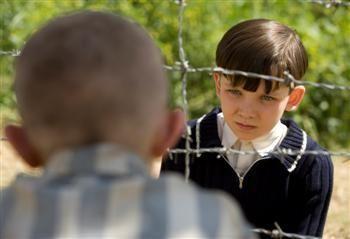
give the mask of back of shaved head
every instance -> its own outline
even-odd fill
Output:
[[[28,40],[16,62],[16,68],[15,89],[20,113],[23,119],[23,123],[33,144],[45,155],[64,147],[73,147],[86,144],[108,141],[124,144],[131,147],[147,147],[147,143],[152,137],[158,117],[165,110],[167,94],[167,87],[160,54],[153,42],[143,29],[134,23],[112,14],[93,12],[82,12],[55,19],[37,32]]]

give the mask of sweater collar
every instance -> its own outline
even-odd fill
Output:
[[[199,137],[200,141],[200,145],[199,143],[200,148],[222,147],[221,141],[218,134],[217,123],[217,114],[221,112],[221,108],[214,108],[213,110],[203,117],[203,118],[199,125],[198,123],[196,127],[199,127],[199,131],[200,135]]]
[[[283,119],[282,122],[284,124],[288,127],[287,135],[286,136],[281,143],[280,146],[281,149],[288,149],[302,152],[306,150],[307,138],[306,133],[298,127],[296,123],[293,121],[289,119]],[[282,163],[288,170],[290,172],[292,172],[295,168],[302,155],[303,154],[299,154],[297,155],[278,155],[274,156],[279,159]]]
[[[201,121],[196,127],[199,127],[200,139],[200,148],[204,148],[223,147],[220,139],[218,134],[217,121],[217,114],[221,112],[220,108],[216,107],[213,110],[203,117]],[[281,149],[285,149],[299,151],[304,151],[306,144],[306,137],[305,133],[301,130],[293,120],[289,119],[282,119],[281,122],[287,126],[288,130],[286,135],[282,141],[279,147]],[[279,159],[286,169],[290,172],[294,170],[298,162],[302,155],[273,155],[272,157]]]

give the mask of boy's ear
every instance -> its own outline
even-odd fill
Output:
[[[292,91],[290,94],[286,109],[286,111],[291,111],[296,110],[299,105],[301,102],[305,94],[305,87],[303,86],[296,86]]]
[[[215,82],[216,94],[219,98],[220,95],[221,85],[220,77],[220,73],[214,72],[213,74],[213,78]]]
[[[173,110],[175,111],[168,112],[165,118],[164,125],[159,125],[158,130],[159,132],[156,134],[156,138],[151,147],[151,156],[154,158],[161,157],[165,153],[167,149],[173,147],[178,141],[183,131],[185,124],[185,118],[184,113],[180,110]]]
[[[5,128],[5,134],[8,140],[17,152],[28,165],[32,167],[39,167],[43,166],[43,161],[38,152],[32,145],[29,140],[24,128],[20,126],[11,125],[7,125]]]

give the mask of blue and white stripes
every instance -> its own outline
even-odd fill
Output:
[[[58,153],[51,158],[42,177],[18,177],[14,183],[6,190],[1,193],[1,208],[0,238],[107,238],[241,238],[253,238],[249,233],[238,209],[227,197],[220,193],[211,193],[205,192],[191,184],[186,184],[182,177],[173,174],[162,176],[158,181],[149,177],[144,164],[138,157],[114,145],[106,144],[101,144],[73,151],[66,151]]]

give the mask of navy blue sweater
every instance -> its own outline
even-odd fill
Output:
[[[190,171],[190,179],[205,188],[218,189],[224,190],[235,198],[241,206],[248,220],[255,227],[269,229],[274,229],[274,222],[278,223],[285,232],[317,236],[322,236],[331,195],[333,182],[333,167],[329,155],[276,156],[270,155],[257,160],[244,175],[244,177],[240,177],[226,161],[223,156],[216,153],[204,153],[199,157],[195,154],[191,154]],[[304,145],[304,150],[323,150],[318,144],[309,137],[291,120],[281,120],[289,128],[286,136],[281,143],[280,148],[296,150],[302,150]],[[216,108],[204,117],[199,125],[200,139],[200,148],[223,147],[218,135],[217,124],[217,115],[221,110]],[[172,159],[165,159],[162,166],[162,171],[175,171],[185,174],[185,154],[173,154]],[[191,148],[197,148],[196,135],[196,120],[188,122],[191,128]],[[185,148],[185,140],[181,139],[176,148]]]

